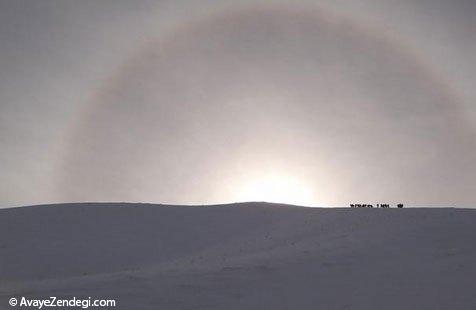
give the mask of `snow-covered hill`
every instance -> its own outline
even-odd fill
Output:
[[[94,297],[117,300],[117,309],[363,309],[476,309],[476,210],[447,208],[394,209],[306,208],[264,203],[256,203],[195,207],[115,203],[91,203],[36,206],[0,210],[0,309],[14,309],[7,304],[10,297],[46,298],[50,296],[67,297]]]

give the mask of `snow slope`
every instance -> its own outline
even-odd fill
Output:
[[[90,203],[35,206],[0,210],[0,309],[14,309],[7,304],[10,297],[46,298],[50,296],[117,299],[117,309],[385,309],[476,309],[476,210],[451,208],[391,209],[308,208],[262,203],[251,203],[195,207],[115,203]]]

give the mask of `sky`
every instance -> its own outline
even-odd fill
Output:
[[[474,207],[476,200],[476,104],[476,2],[470,0],[238,1],[137,1],[0,0],[0,207],[79,201],[118,201],[187,204],[207,204],[243,201],[271,201],[313,206],[338,206],[353,203],[404,203],[408,205]]]

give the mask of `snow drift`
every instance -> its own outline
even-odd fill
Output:
[[[306,208],[264,203],[252,203],[195,207],[116,203],[88,203],[35,206],[0,210],[0,309],[10,309],[8,299],[13,296],[26,296],[31,298],[64,297],[98,297],[118,300],[116,309],[413,309],[476,309],[476,214],[475,210],[446,208],[395,209]]]

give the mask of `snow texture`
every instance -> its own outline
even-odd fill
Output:
[[[44,205],[0,210],[0,309],[14,309],[7,304],[10,297],[46,298],[50,296],[86,298],[117,299],[116,309],[343,309],[429,309],[476,309],[476,211],[469,209],[437,208],[374,209],[326,208],[308,208],[266,203],[249,203],[198,207],[116,203],[88,203],[81,204]]]

